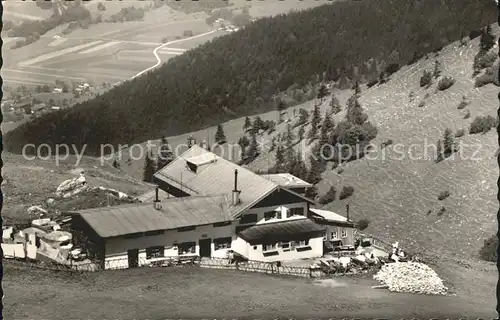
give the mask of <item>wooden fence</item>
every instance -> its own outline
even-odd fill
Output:
[[[243,262],[233,262],[225,258],[206,258],[192,257],[188,259],[179,259],[179,257],[166,257],[152,262],[147,260],[138,260],[139,264],[138,268],[159,267],[196,267],[218,269],[233,270],[247,272],[256,272],[268,274],[312,278],[320,278],[326,275],[320,268],[302,267],[282,264],[274,262],[247,261]],[[30,260],[12,259],[5,259],[5,263],[31,268],[57,271],[80,272],[92,272],[113,270],[128,269],[128,259],[122,259],[106,262],[104,270],[100,265],[93,263],[67,263],[63,264],[54,262],[43,262]]]
[[[209,268],[222,269],[235,270],[249,272],[256,272],[270,274],[303,277],[318,278],[324,275],[320,268],[304,267],[281,264],[283,263],[254,261],[237,262],[231,263],[230,259],[220,258],[200,259],[200,267]]]

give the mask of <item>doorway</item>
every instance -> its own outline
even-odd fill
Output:
[[[127,250],[128,262],[129,269],[130,268],[137,268],[138,266],[138,256],[139,250],[137,249]]]
[[[200,257],[211,257],[211,239],[200,239],[199,242],[199,251]]]

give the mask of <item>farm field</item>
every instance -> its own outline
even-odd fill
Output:
[[[145,21],[134,21],[126,23],[103,23],[92,25],[87,30],[79,29],[65,36],[60,35],[65,26],[60,26],[48,32],[33,44],[13,50],[9,48],[16,39],[7,39],[8,45],[4,47],[4,67],[2,74],[5,82],[9,85],[34,85],[53,84],[56,79],[68,81],[84,81],[99,84],[103,82],[114,83],[128,79],[143,70],[155,64],[156,60],[152,52],[155,47],[162,44],[162,39],[166,38],[172,40],[183,36],[183,31],[190,30],[196,34],[200,34],[212,30],[198,14],[188,15],[174,11],[164,6],[156,10],[146,13]],[[220,33],[204,37],[200,37],[183,49],[190,49],[216,36],[224,34]],[[178,55],[178,51],[162,50],[161,54],[162,62],[166,62],[170,57]]]
[[[388,318],[392,319],[409,318],[429,319],[490,318],[494,316],[493,307],[494,295],[493,288],[485,287],[483,282],[477,283],[476,295],[432,296],[393,293],[383,290],[370,288],[377,282],[368,278],[337,278],[318,285],[307,279],[298,279],[232,271],[192,268],[152,268],[74,275],[22,268],[6,263],[3,285],[5,293],[4,304],[4,316],[9,319],[71,319],[84,314],[89,319],[161,319],[171,317],[196,318],[223,317],[242,318],[269,317],[274,316],[300,318],[317,317],[332,318]],[[18,307],[23,300],[22,308]]]
[[[6,83],[13,86],[24,85],[33,86],[47,84],[53,84],[55,79],[70,81],[84,81],[96,83],[108,82],[113,83],[127,79],[157,62],[152,53],[155,47],[161,45],[164,40],[173,41],[183,37],[184,31],[191,31],[195,36],[215,29],[204,22],[208,15],[202,12],[188,14],[174,10],[167,5],[147,12],[144,20],[121,23],[106,23],[92,24],[86,29],[79,28],[66,35],[61,35],[66,25],[61,26],[49,31],[33,44],[12,50],[11,46],[19,39],[9,38],[3,33],[4,70],[2,74]],[[256,18],[309,8],[323,4],[322,2],[299,2],[290,4],[280,1],[262,3],[250,3],[250,14]],[[84,4],[93,16],[99,14],[105,19],[126,7],[146,7],[151,5],[143,1],[112,2],[92,1]],[[35,3],[23,3],[11,2],[5,8],[4,14],[16,16],[25,20],[44,19],[49,17],[52,11],[39,9]],[[172,47],[188,50],[215,38],[229,33],[223,30],[203,37],[177,42]],[[165,49],[159,52],[163,63],[182,51]],[[238,10],[244,6],[249,6],[249,2],[235,1],[229,10]],[[103,2],[107,10],[101,12],[97,7],[98,2]],[[57,40],[55,36],[62,37]]]
[[[8,0],[2,1],[3,7],[3,19],[7,20],[16,21],[31,21],[42,20],[50,17],[53,11],[49,10],[43,10],[37,7],[35,3],[26,2],[22,2],[14,0]]]

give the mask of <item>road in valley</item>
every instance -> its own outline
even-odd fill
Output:
[[[194,36],[182,39],[167,42],[157,47],[153,50],[153,54],[157,60],[156,64],[142,71],[141,71],[131,78],[133,79],[159,66],[162,62],[162,61],[158,54],[158,50],[159,50],[168,45],[177,43],[197,38],[211,34],[216,32],[219,30],[214,30]]]

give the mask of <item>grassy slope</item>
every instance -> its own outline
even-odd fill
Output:
[[[452,318],[481,317],[485,319],[493,316],[492,299],[482,300],[461,296],[444,296],[440,297],[391,293],[385,290],[370,289],[375,284],[374,280],[341,278],[335,280],[336,288],[316,286],[306,279],[279,278],[265,275],[218,270],[185,268],[181,269],[141,269],[70,276],[62,273],[53,273],[36,270],[21,270],[7,263],[3,285],[5,289],[4,312],[6,318],[26,319],[30,318],[51,319],[66,319],[78,317],[116,319],[162,319],[170,317],[204,318],[213,317],[249,318],[276,315],[298,318],[307,317],[330,317],[334,313],[336,318],[350,317],[379,317],[395,319],[404,318]]]
[[[29,160],[25,159],[20,155],[15,155],[3,152],[2,157],[4,164],[2,168],[2,175],[3,179],[2,188],[4,199],[4,206],[2,212],[3,217],[11,217],[22,218],[27,217],[26,209],[33,205],[43,205],[46,200],[50,197],[54,197],[56,189],[60,183],[67,179],[78,177],[81,169],[85,170],[87,181],[91,186],[102,186],[116,189],[131,195],[138,195],[149,190],[149,185],[123,175],[117,170],[107,165],[101,166],[99,161],[91,158],[84,158],[77,168],[75,167],[76,159],[70,158],[57,166],[54,160]]]
[[[496,115],[498,87],[490,85],[477,89],[471,76],[473,59],[478,47],[478,39],[472,41],[465,47],[460,47],[456,44],[446,47],[437,57],[443,64],[443,76],[451,75],[458,81],[449,90],[435,93],[435,85],[429,89],[419,89],[419,79],[425,69],[432,70],[434,59],[422,60],[399,71],[388,83],[365,90],[360,99],[372,122],[378,126],[379,134],[374,143],[378,144],[389,139],[404,146],[404,151],[414,144],[418,146],[413,153],[416,160],[394,160],[394,151],[387,147],[385,161],[380,153],[371,153],[369,158],[345,165],[342,174],[332,171],[326,172],[319,188],[324,193],[332,184],[340,189],[344,185],[351,185],[356,189],[353,197],[327,205],[328,209],[344,212],[345,203],[350,203],[353,219],[367,218],[373,221],[367,231],[394,240],[399,240],[406,246],[410,245],[415,249],[427,249],[438,254],[454,253],[471,257],[476,255],[484,239],[495,231],[494,221],[497,204],[495,198],[495,177],[499,175],[494,153],[497,149],[496,132],[492,130],[484,135],[466,135],[456,140],[464,143],[462,156],[435,164],[430,149],[428,158],[424,159],[425,144],[435,144],[448,126],[454,131],[463,128],[467,131],[472,120],[479,115]],[[456,109],[464,94],[472,101],[469,107],[463,110]],[[264,169],[269,159],[261,159],[253,165],[252,169]],[[452,193],[450,197],[441,202],[437,200],[439,193],[446,190]],[[431,94],[424,107],[419,109],[418,105],[427,93]],[[448,211],[440,218],[435,214],[444,205]],[[478,161],[463,159],[472,157],[476,148]],[[410,103],[409,95],[412,90],[417,97]],[[471,113],[470,119],[462,119],[468,109]],[[342,112],[336,118],[337,122],[344,116]]]
[[[342,287],[324,288],[311,285],[307,280],[278,279],[268,276],[211,270],[193,272],[188,269],[134,270],[87,275],[71,279],[65,275],[31,270],[27,272],[8,265],[4,281],[6,314],[8,318],[68,318],[80,313],[94,318],[105,317],[118,318],[182,316],[258,316],[273,313],[324,317],[332,314],[350,316],[436,317],[443,316],[465,317],[492,316],[494,307],[494,285],[497,275],[494,265],[473,260],[483,236],[493,232],[494,206],[494,181],[497,171],[493,156],[495,133],[491,132],[483,136],[465,136],[464,141],[478,140],[486,146],[479,164],[456,160],[435,164],[430,161],[415,162],[363,160],[347,165],[341,176],[328,172],[322,184],[343,182],[355,186],[355,194],[350,200],[353,218],[369,217],[373,222],[367,231],[383,237],[399,239],[404,245],[414,242],[444,256],[431,264],[457,295],[450,297],[430,297],[388,293],[384,290],[372,290],[373,280],[340,279]],[[404,68],[386,84],[364,91],[361,101],[380,130],[377,142],[389,139],[406,144],[418,142],[427,136],[434,142],[446,126],[456,129],[467,126],[476,115],[493,114],[496,107],[495,87],[489,86],[475,90],[470,77],[473,55],[476,51],[478,41],[473,41],[466,48],[448,47],[439,55],[444,63],[444,75],[453,75],[458,82],[444,93],[432,94],[425,108],[415,106],[426,93],[418,88],[418,80],[423,69],[432,67],[433,59]],[[7,203],[16,201],[19,207],[27,206],[24,196],[29,193],[36,199],[44,200],[60,181],[72,177],[71,166],[56,168],[51,164],[38,161],[34,164],[6,153],[5,184]],[[147,189],[139,184],[130,186],[125,177],[118,177],[112,168],[95,170],[93,161],[88,159],[83,167],[94,170],[95,177],[88,177],[90,183],[103,184],[128,192]],[[437,194],[449,186],[452,196],[444,202],[449,211],[440,218],[425,215],[428,208],[437,207]],[[235,141],[241,134],[243,119],[236,119],[224,125],[229,139]],[[471,100],[471,120],[462,120],[465,111],[456,109],[463,93]],[[251,168],[264,169],[274,158],[270,153],[259,158]],[[342,212],[344,203],[340,202],[326,207]],[[408,93],[413,90],[419,97],[409,105]],[[125,169],[140,172],[141,161],[129,168],[122,164]],[[175,144],[185,142],[185,135],[169,139]],[[466,252],[458,265],[452,253]],[[343,103],[352,92],[340,92],[340,99]],[[191,304],[183,306],[188,295],[190,301],[197,301],[196,308]],[[275,120],[276,114],[272,112],[261,117]],[[23,308],[16,308],[22,297],[24,301]],[[302,106],[311,110],[313,104],[309,103]],[[147,285],[157,285],[157,289],[147,289]],[[203,137],[204,131],[194,134],[199,138]],[[284,131],[285,125],[280,125],[277,131]],[[17,197],[9,196],[9,188]],[[215,129],[210,130],[212,140]],[[59,305],[72,306],[60,309]],[[55,170],[56,175],[46,170]],[[307,310],[301,306],[306,302]]]

